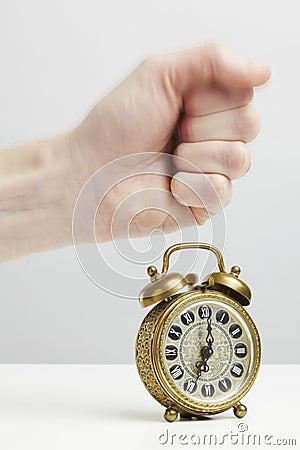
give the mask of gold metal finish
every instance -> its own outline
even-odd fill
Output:
[[[232,298],[238,302],[243,306],[246,306],[250,304],[251,297],[251,293],[250,289],[247,284],[238,278],[238,274],[241,270],[236,265],[231,269],[231,273],[218,272],[208,275],[204,281],[205,282],[212,286],[212,278],[213,280],[213,289],[220,291]],[[236,270],[234,271],[232,269]]]
[[[239,402],[236,406],[235,404],[233,409],[234,411],[234,415],[238,418],[242,418],[247,414],[247,410],[246,406],[242,404]]]
[[[157,273],[157,268],[154,266],[150,266],[147,268],[147,272],[150,277],[152,277],[156,275]]]
[[[237,277],[239,276],[241,272],[241,268],[238,266],[232,266],[231,270],[230,268],[230,273],[235,276]]]
[[[167,302],[161,302],[152,309],[145,318],[142,323],[136,341],[136,363],[139,374],[142,381],[149,392],[158,402],[167,408],[177,406],[179,411],[193,415],[208,415],[222,412],[234,406],[238,414],[243,414],[242,410],[245,411],[245,407],[239,405],[240,399],[245,396],[253,384],[257,375],[260,363],[260,342],[258,333],[254,323],[249,315],[240,304],[217,291],[211,289],[209,290],[193,290],[183,294]],[[253,343],[253,361],[251,374],[245,386],[230,399],[216,404],[208,404],[202,403],[183,394],[178,388],[173,385],[169,374],[164,365],[164,356],[163,339],[167,332],[169,325],[178,312],[186,308],[196,300],[205,302],[209,298],[224,302],[237,310],[242,316],[248,325]]]
[[[178,273],[163,273],[165,274],[151,276],[155,279],[149,283],[141,292],[139,298],[140,303],[142,307],[146,307],[152,305],[161,301],[162,300],[167,298],[176,293],[188,285],[192,285],[196,283],[198,279],[197,275],[191,273],[184,276]]]
[[[179,250],[196,248],[201,249],[212,251],[215,255],[217,257],[219,270],[222,272],[226,272],[223,257],[220,251],[214,246],[210,244],[199,242],[189,242],[185,243],[182,243],[176,244],[168,248],[164,254],[163,259],[162,273],[166,273],[168,271],[169,265],[169,260],[172,253]]]
[[[162,271],[160,275],[155,266],[149,266],[147,271],[152,281],[140,292],[140,304],[144,307],[157,303],[144,319],[140,327],[136,341],[136,364],[139,375],[148,392],[162,405],[167,408],[163,417],[170,422],[176,421],[179,414],[183,417],[210,415],[222,412],[232,407],[236,417],[243,418],[247,412],[246,406],[240,403],[255,381],[260,363],[261,351],[259,335],[254,323],[243,307],[250,304],[251,294],[250,288],[239,278],[241,270],[239,266],[233,266],[228,274],[225,269],[224,261],[221,252],[212,245],[200,242],[189,242],[174,245],[167,249],[163,257]],[[189,307],[195,302],[206,302],[208,299],[223,302],[240,313],[248,327],[253,347],[253,357],[249,374],[245,385],[231,397],[217,403],[203,403],[182,392],[173,382],[164,362],[164,340],[173,319],[183,310]],[[177,273],[168,273],[170,256],[175,251],[192,248],[212,251],[217,258],[219,271],[208,275],[201,285],[194,286],[187,292],[174,295],[187,286],[197,284],[197,275],[193,274],[181,275]]]
[[[236,266],[232,267],[230,273],[226,272],[223,258],[221,253],[217,248],[212,245],[200,242],[189,242],[176,244],[168,248],[164,254],[163,258],[162,273],[158,274],[156,266],[149,266],[147,272],[151,279],[151,283],[146,286],[140,293],[140,303],[142,307],[150,306],[163,300],[178,292],[186,286],[195,284],[197,281],[195,274],[189,274],[184,277],[178,273],[167,274],[171,254],[179,250],[197,248],[211,251],[216,255],[220,272],[213,273],[206,277],[204,284],[208,288],[214,287],[214,289],[222,292],[237,301],[244,306],[249,305],[251,298],[251,292],[248,286],[243,281],[238,278],[241,271],[240,267]]]
[[[171,422],[175,421],[177,419],[178,415],[178,409],[173,407],[168,407],[165,412],[164,417],[166,421]]]

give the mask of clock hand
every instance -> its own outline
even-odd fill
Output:
[[[207,318],[207,334],[206,341],[208,345],[204,347],[201,349],[201,353],[202,361],[197,362],[196,365],[197,369],[197,374],[196,381],[198,380],[201,375],[202,372],[208,372],[209,368],[208,364],[207,363],[208,359],[212,356],[213,352],[212,343],[213,345],[214,339],[212,333],[211,318]]]
[[[213,354],[213,350],[212,345],[214,341],[214,338],[212,334],[211,318],[207,318],[207,329],[208,335],[207,333],[206,341],[208,345],[208,349],[207,351],[209,355],[209,357]]]
[[[203,347],[201,351],[202,360],[197,362],[196,364],[197,372],[196,381],[198,380],[201,375],[202,372],[208,372],[209,368],[208,363],[207,365],[207,360],[209,357],[206,353],[205,349],[207,349],[207,347]]]

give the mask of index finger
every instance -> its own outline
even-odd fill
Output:
[[[188,87],[197,83],[210,83],[214,82],[226,86],[236,88],[250,88],[264,84],[270,78],[271,72],[269,67],[244,60],[223,46],[218,44],[212,44],[201,47],[198,47],[171,54],[168,59],[170,70],[169,75],[172,83],[184,93]]]

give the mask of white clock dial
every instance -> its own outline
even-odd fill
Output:
[[[234,397],[247,383],[253,371],[254,357],[253,343],[250,329],[242,314],[232,306],[220,300],[202,298],[190,302],[187,308],[179,310],[175,316],[171,317],[163,341],[164,356],[163,361],[170,383],[187,396],[200,403],[215,404],[227,401]],[[213,342],[211,344],[212,353],[206,360],[205,370],[199,371],[199,368],[203,362],[203,349],[208,348],[208,329],[209,323],[211,328],[210,334]]]

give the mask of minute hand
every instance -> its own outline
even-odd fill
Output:
[[[211,318],[207,318],[207,334],[206,341],[208,345],[208,353],[209,357],[213,354],[213,350],[212,345],[214,341],[214,338],[212,334]]]
[[[202,361],[200,361],[196,364],[197,370],[198,368],[196,380],[198,380],[201,375],[202,372],[207,372],[209,371],[209,367],[207,363],[208,359],[212,356],[213,352],[212,343],[213,345],[214,339],[212,332],[211,319],[207,317],[207,334],[206,341],[208,345],[204,347],[201,349],[201,353]]]

